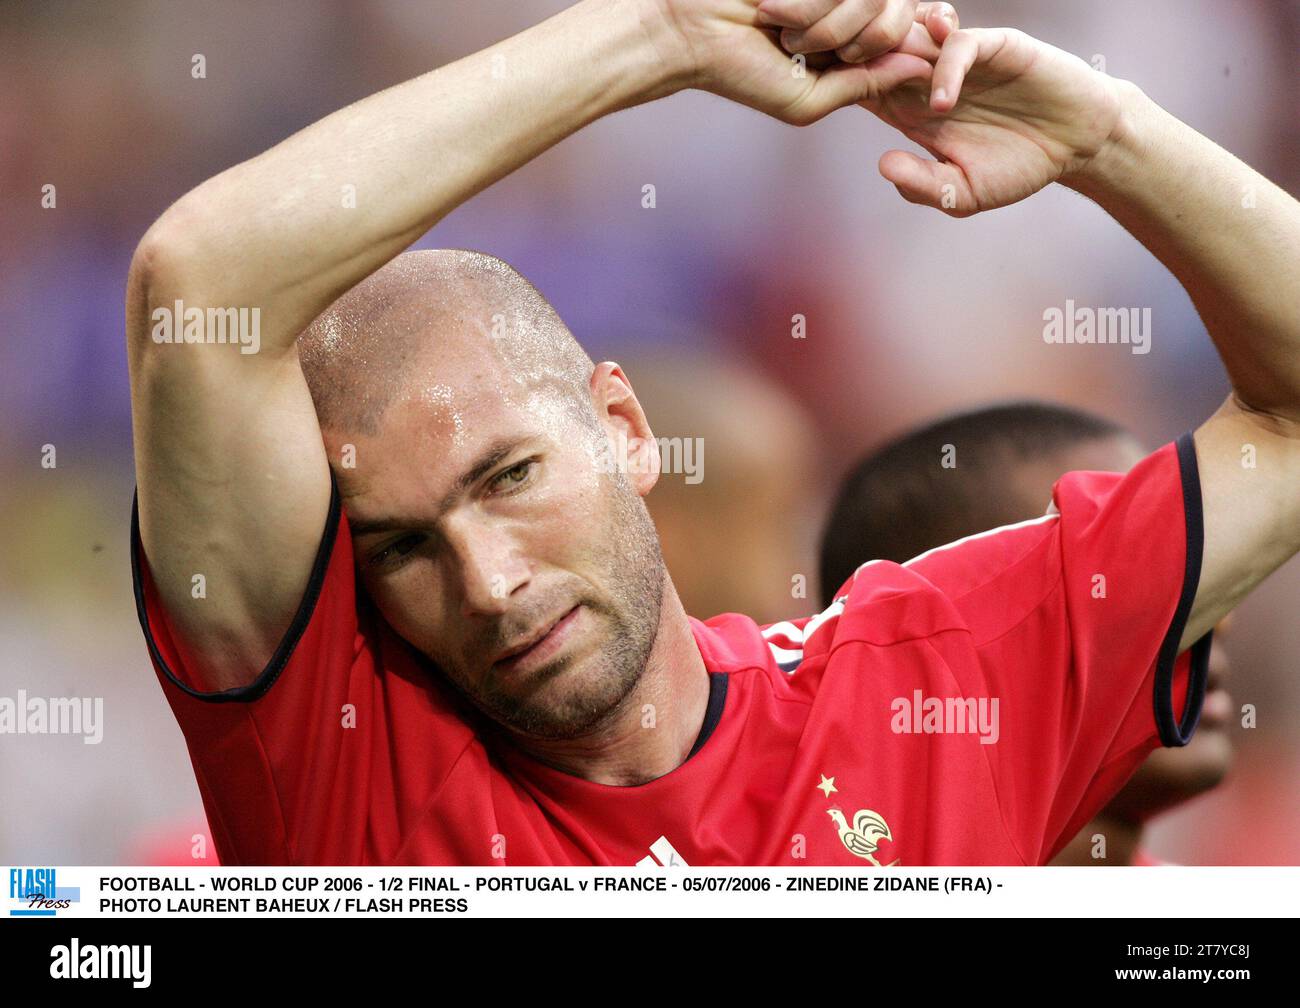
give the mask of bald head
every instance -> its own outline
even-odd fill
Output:
[[[510,390],[549,391],[589,415],[586,387],[594,365],[542,294],[510,265],[495,257],[468,250],[421,250],[404,253],[342,295],[298,339],[300,360],[322,428],[328,433],[376,435],[390,406],[416,396],[451,407],[458,394],[455,372],[467,369],[482,379],[494,370],[493,383],[508,394]]]

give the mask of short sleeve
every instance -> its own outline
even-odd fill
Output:
[[[351,540],[336,486],[308,585],[288,631],[257,679],[245,687],[212,693],[197,688],[192,657],[170,623],[154,585],[133,513],[132,558],[137,610],[154,668],[185,738],[221,864],[379,864],[398,850],[418,813],[472,735],[413,651],[372,615],[356,584]]]
[[[1203,528],[1194,443],[1190,434],[1152,454],[1128,473],[1070,472],[1055,484],[1052,505],[1045,517],[981,534],[930,551],[904,565],[940,590],[961,632],[936,635],[934,645],[968,695],[998,702],[999,738],[985,748],[1004,818],[1025,861],[1043,864],[1108,801],[1154,747],[1186,745],[1196,725],[1205,689],[1210,638],[1208,634],[1180,657],[1178,649],[1199,580]]]

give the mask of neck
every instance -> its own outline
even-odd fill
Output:
[[[689,620],[670,580],[666,579],[658,631],[644,672],[637,685],[612,714],[588,734],[573,739],[553,740],[511,735],[516,747],[540,762],[595,783],[618,786],[637,786],[669,773],[685,762],[701,730],[709,697],[709,677],[691,630]]]

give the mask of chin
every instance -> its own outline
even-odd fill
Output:
[[[479,704],[492,719],[512,730],[539,739],[556,740],[577,739],[592,734],[613,717],[637,685],[640,676],[620,677],[604,668],[600,661],[560,661],[539,670],[526,685],[523,695],[497,695]]]

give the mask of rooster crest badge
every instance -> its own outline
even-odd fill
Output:
[[[893,837],[886,822],[880,814],[868,809],[860,809],[854,814],[852,824],[848,822],[842,810],[834,807],[827,810],[836,827],[841,841],[849,852],[868,861],[878,867],[891,867],[899,864],[899,858],[886,865],[881,865],[875,856],[880,840],[893,841]]]

